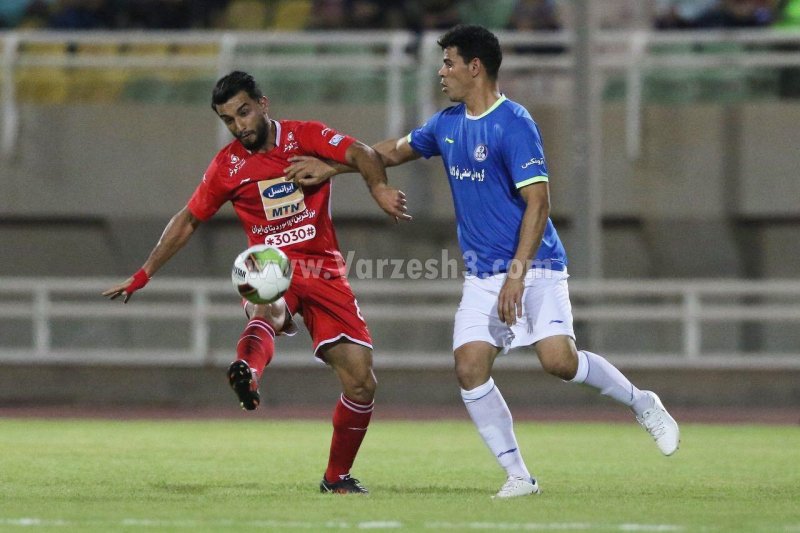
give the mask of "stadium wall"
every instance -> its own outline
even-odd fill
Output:
[[[612,102],[604,112],[603,163],[604,264],[607,277],[799,277],[800,266],[784,259],[800,253],[800,242],[794,236],[800,222],[800,181],[794,178],[800,155],[790,144],[800,117],[800,107],[792,103],[762,102],[729,107],[724,105],[647,106],[644,118],[644,155],[633,163],[624,156],[624,108]],[[207,107],[144,104],[23,106],[19,152],[0,163],[0,244],[20,259],[0,262],[0,275],[122,275],[141,262],[171,215],[181,207],[192,192],[217,146],[218,121]],[[356,175],[337,178],[333,197],[334,217],[348,227],[339,231],[343,246],[365,257],[381,257],[390,241],[393,257],[412,257],[455,246],[455,234],[435,231],[432,236],[403,226],[374,239],[375,221],[383,217]],[[439,160],[417,162],[390,171],[391,179],[408,193],[417,225],[452,227],[452,203]],[[551,172],[553,211],[569,251],[571,210],[569,197],[570,141],[568,112],[552,105],[531,108],[543,131]],[[215,275],[226,270],[231,255],[244,243],[230,209],[224,208],[217,223],[201,232],[198,245],[183,252],[169,268],[182,275]],[[371,142],[382,138],[383,106],[281,106],[275,103],[275,117],[318,118]],[[56,272],[35,253],[43,248],[60,257]]]
[[[235,397],[227,385],[224,367],[193,368],[140,366],[27,365],[2,365],[0,373],[0,408],[53,407],[102,408],[155,408],[208,409],[228,406],[237,410]],[[624,369],[629,378],[641,388],[656,390],[669,407],[716,409],[800,409],[800,370],[664,369]],[[541,371],[534,362],[528,370],[504,368],[502,360],[497,364],[493,375],[509,405],[516,409],[566,409],[614,407],[615,403],[585,388],[567,384]],[[378,368],[376,372],[379,380],[378,402],[388,409],[401,409],[413,414],[415,410],[463,407],[452,369],[418,369]],[[293,407],[329,407],[339,393],[338,382],[330,370],[323,366],[292,368],[276,364],[269,368],[262,383],[263,406],[267,409]]]

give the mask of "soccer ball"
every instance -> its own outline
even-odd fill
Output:
[[[254,245],[237,256],[232,267],[232,283],[242,297],[255,304],[267,304],[276,301],[288,290],[291,279],[291,268],[289,259],[282,251],[277,248],[265,245]]]

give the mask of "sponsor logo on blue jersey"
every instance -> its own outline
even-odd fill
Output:
[[[449,173],[454,179],[462,181],[468,179],[472,181],[476,181],[483,182],[485,178],[485,169],[482,169],[479,171],[473,168],[469,169],[462,169],[457,166],[451,166],[449,169]]]
[[[534,157],[520,166],[522,169],[526,169],[532,165],[544,165],[545,161],[544,162],[544,158],[540,158]]]

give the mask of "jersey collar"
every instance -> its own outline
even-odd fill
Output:
[[[478,116],[473,116],[468,114],[466,110],[466,105],[465,108],[465,115],[467,119],[474,120],[478,120],[488,115],[500,105],[507,99],[505,95],[501,95],[499,99],[488,109],[485,112]]]
[[[281,125],[279,121],[270,119],[275,125],[275,144],[274,148],[280,147],[281,143]]]

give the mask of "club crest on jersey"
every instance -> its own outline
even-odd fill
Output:
[[[246,160],[239,157],[231,153],[230,164],[229,175],[231,177],[237,174],[245,164]]]
[[[265,215],[268,221],[277,220],[298,214],[306,209],[304,201],[304,195],[301,188],[290,182],[278,180],[263,180],[257,182]]]
[[[283,148],[283,152],[285,153],[290,151],[294,151],[298,149],[298,143],[295,138],[294,134],[291,131],[287,133],[286,142]]]
[[[483,144],[479,144],[474,151],[473,156],[476,161],[481,162],[485,160],[488,156],[488,147]]]
[[[284,153],[297,150],[298,148],[298,143],[293,132],[289,131],[286,135],[285,141],[283,144],[283,151]]]

